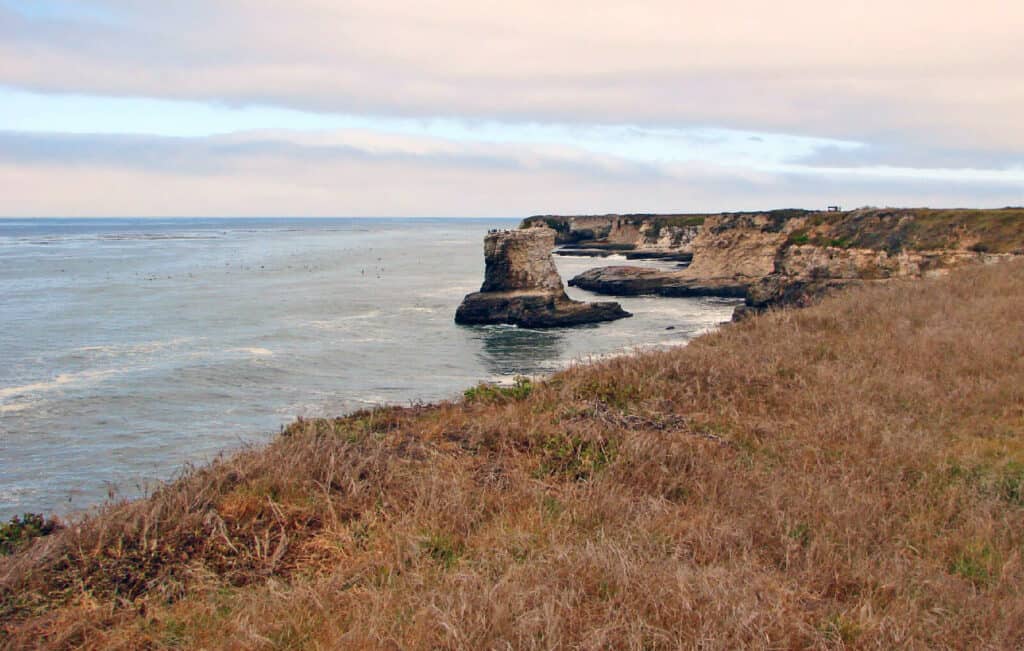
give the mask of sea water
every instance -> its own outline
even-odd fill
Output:
[[[295,417],[336,416],[364,407],[454,398],[478,381],[509,381],[517,375],[542,375],[593,357],[682,343],[728,319],[736,301],[712,299],[618,298],[634,318],[568,329],[532,330],[506,326],[456,326],[452,316],[465,293],[478,290],[483,278],[483,238],[489,228],[515,228],[517,220],[443,219],[288,219],[46,220],[0,220],[0,519],[26,511],[66,514],[99,504],[113,496],[134,496],[175,475],[187,463],[201,463],[238,446],[266,441]],[[598,265],[624,263],[616,256],[602,259],[555,257],[564,279]],[[572,298],[594,300],[590,293],[570,288]],[[629,263],[669,267],[670,262]]]

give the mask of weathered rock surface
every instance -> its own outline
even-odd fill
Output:
[[[584,248],[574,249],[564,248],[553,252],[557,255],[569,257],[609,257],[620,253],[616,251],[603,249]]]
[[[704,216],[684,215],[608,215],[567,217],[549,216],[537,216],[524,219],[523,227],[546,226],[556,230],[556,243],[566,245],[576,244],[595,249],[613,247],[633,249],[639,252],[645,251],[671,253],[688,252],[688,245],[699,232]]]
[[[904,251],[891,255],[885,251],[803,245],[787,247],[778,254],[775,271],[749,286],[744,303],[732,317],[739,320],[772,307],[805,307],[840,289],[898,278],[924,278],[945,275],[955,268],[975,264],[991,264],[1010,259],[1014,254],[990,254],[964,250],[911,252]]]
[[[688,265],[693,261],[693,254],[685,252],[644,250],[645,251],[638,251],[626,252],[624,255],[627,260],[660,260],[682,262]]]
[[[636,251],[651,247],[650,232],[679,224],[697,223],[677,252],[693,256],[690,265],[681,271],[622,266],[590,270],[570,280],[568,284],[599,293],[615,295],[652,294],[668,296],[743,296],[746,304],[737,310],[737,319],[776,305],[809,305],[836,289],[894,278],[918,278],[941,274],[963,265],[992,263],[1024,254],[1024,208],[1007,208],[995,210],[866,209],[837,213],[785,210],[756,213],[732,213],[697,215],[648,215],[571,218],[541,218],[561,229],[562,236],[578,242],[578,233],[592,232],[619,246],[628,246],[630,235]],[[576,230],[577,223],[587,225],[586,231]],[[606,229],[600,228],[601,218],[608,224]],[[587,241],[578,246],[596,246]]]
[[[566,326],[612,320],[632,316],[616,302],[585,303],[572,300],[567,296],[551,255],[555,242],[555,232],[547,228],[530,228],[513,231],[490,232],[485,239],[485,279],[480,291],[466,296],[456,312],[455,321],[460,324],[486,324],[505,323],[528,327],[547,327]]]
[[[776,253],[796,224],[773,213],[745,214],[705,216],[697,235],[688,242],[689,252],[678,254],[690,258],[690,265],[684,270],[663,270],[625,266],[606,267],[589,270],[571,279],[569,285],[597,293],[611,295],[652,294],[666,296],[701,296],[744,297],[749,286],[773,272]]]
[[[574,277],[568,281],[569,286],[575,287],[600,294],[626,296],[649,294],[654,294],[669,281],[671,273],[663,270],[639,267],[621,266],[606,266],[588,270]]]
[[[688,277],[684,272],[627,266],[609,266],[589,270],[576,276],[569,281],[569,285],[597,293],[616,296],[655,295],[680,297],[691,296],[701,296],[744,297],[748,287],[748,281],[734,277],[716,278],[704,278]]]

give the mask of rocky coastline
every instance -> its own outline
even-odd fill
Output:
[[[467,295],[457,310],[455,322],[462,325],[495,324],[509,324],[533,328],[568,326],[614,320],[632,316],[616,302],[587,303],[571,300],[565,292],[562,280],[552,258],[552,251],[555,245],[556,232],[548,228],[528,228],[520,230],[489,232],[485,239],[485,278],[480,291]]]
[[[569,285],[600,294],[626,296],[646,294],[673,297],[698,296],[741,297],[746,301],[736,309],[735,320],[777,306],[808,306],[836,289],[900,278],[920,278],[945,274],[952,268],[975,264],[989,264],[1024,255],[1024,208],[981,210],[891,209],[866,208],[842,212],[796,210],[684,215],[615,215],[570,217],[538,216],[525,219],[523,227],[543,225],[553,229],[562,248],[558,254],[607,256],[609,251],[630,257],[681,261],[677,269],[660,269],[623,265],[594,268],[569,279]]]
[[[697,338],[689,345],[574,366],[545,381],[521,380],[509,388],[482,384],[447,402],[372,408],[335,418],[298,419],[265,445],[249,446],[187,471],[138,500],[113,503],[59,529],[37,519],[7,529],[13,553],[0,557],[0,648],[246,648],[273,644],[279,648],[520,648],[549,635],[555,647],[657,648],[661,639],[630,632],[663,631],[672,648],[712,640],[724,648],[787,648],[1020,648],[1024,576],[1020,555],[1024,519],[1020,400],[1024,381],[1024,263],[997,268],[980,265],[918,288],[900,282],[841,295],[797,313],[774,313]],[[716,612],[746,615],[695,617],[694,602]]]

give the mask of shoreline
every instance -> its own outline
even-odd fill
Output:
[[[0,397],[5,412],[0,418],[6,446],[0,466],[6,489],[0,497],[2,521],[26,511],[63,514],[105,501],[108,479],[119,485],[118,495],[134,495],[140,481],[172,477],[183,463],[204,461],[241,441],[257,441],[295,418],[337,414],[374,404],[437,400],[457,394],[481,379],[552,368],[554,360],[667,337],[662,328],[683,319],[723,321],[729,308],[712,305],[701,311],[684,306],[605,331],[581,330],[534,339],[501,332],[465,333],[451,323],[451,315],[461,295],[479,285],[479,239],[487,229],[486,222],[406,222],[370,234],[337,231],[339,224],[314,224],[306,231],[239,232],[211,242],[127,240],[20,247],[0,263],[0,275],[7,279],[30,276],[8,300],[0,320],[7,345],[0,345],[0,385],[26,395]],[[80,261],[71,266],[55,259],[66,255]],[[580,267],[569,262],[565,278]],[[149,268],[171,266],[169,273]]]
[[[141,478],[137,479],[147,487],[147,492],[88,505],[78,509],[60,514],[40,512],[31,508],[26,509],[21,515],[38,516],[57,523],[62,527],[72,527],[110,508],[126,503],[142,501],[173,484],[194,467],[203,467],[220,462],[234,454],[246,451],[257,450],[270,444],[284,430],[298,422],[327,419],[347,419],[361,413],[413,408],[428,408],[457,403],[469,392],[482,386],[502,388],[514,387],[522,378],[532,383],[547,381],[561,373],[624,358],[685,347],[702,337],[713,333],[722,327],[730,325],[731,321],[722,321],[689,339],[672,342],[656,342],[637,344],[629,349],[600,353],[591,353],[584,357],[561,360],[559,368],[538,374],[494,376],[453,392],[450,397],[427,401],[411,398],[407,400],[393,402],[352,399],[364,405],[344,412],[322,416],[299,416],[288,422],[281,424],[278,432],[253,433],[249,436],[256,440],[245,441],[213,453],[210,459],[181,464],[167,479],[153,478]],[[117,486],[112,486],[115,496]]]
[[[145,499],[118,505],[0,560],[0,612],[5,614],[4,643],[76,638],[83,643],[160,641],[171,631],[185,646],[219,647],[252,637],[350,643],[428,648],[467,638],[488,646],[527,638],[532,613],[552,611],[550,634],[566,645],[583,643],[599,626],[594,610],[670,632],[679,641],[714,638],[745,647],[768,635],[785,647],[824,645],[842,630],[847,645],[890,646],[899,621],[900,640],[926,646],[967,638],[994,647],[1014,646],[1013,622],[1024,616],[1024,571],[1014,559],[1022,542],[1024,444],[1012,412],[991,406],[1023,398],[1024,265],[1012,264],[959,270],[945,278],[854,289],[807,309],[776,311],[699,337],[686,346],[620,357],[567,369],[544,381],[467,395],[455,402],[366,410],[342,418],[298,420],[266,446],[245,450],[194,471]],[[750,613],[752,629],[730,618],[692,619],[685,604],[696,602]],[[405,614],[423,607],[449,624],[435,628]],[[631,644],[630,627],[623,625],[609,643]],[[925,616],[937,606],[951,615],[939,625]]]

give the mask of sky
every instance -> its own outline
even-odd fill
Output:
[[[648,0],[620,1],[353,0],[0,0],[0,217],[63,216],[522,216],[541,213],[688,212],[838,206],[1024,206],[1024,3],[1006,0],[774,0]]]

